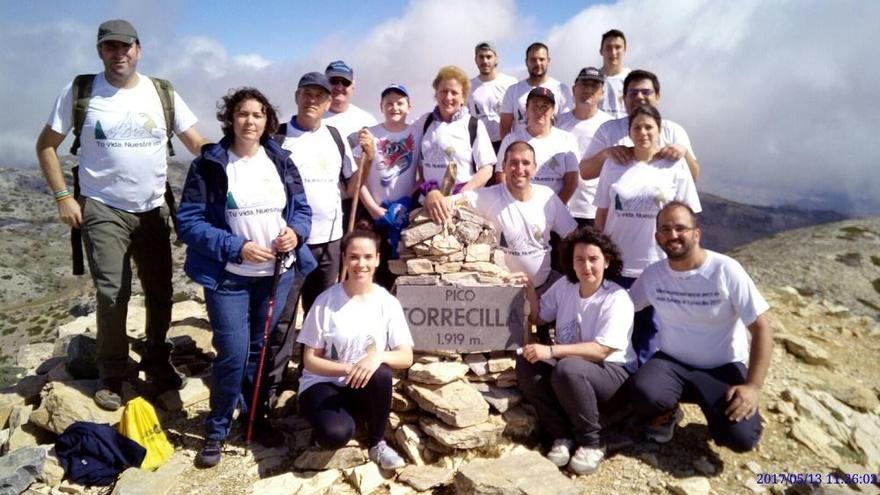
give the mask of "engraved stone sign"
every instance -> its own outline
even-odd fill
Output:
[[[476,352],[498,350],[512,350],[523,345],[526,331],[526,301],[521,287],[513,286],[509,287],[487,286],[482,287],[398,285],[396,294],[403,307],[415,345],[415,351],[442,350],[460,352]]]

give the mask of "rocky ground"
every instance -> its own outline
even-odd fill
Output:
[[[163,425],[176,450],[170,462],[154,473],[131,469],[122,475],[113,493],[261,493],[413,493],[417,488],[437,493],[684,493],[688,494],[793,493],[880,493],[880,485],[870,483],[880,470],[880,328],[875,320],[880,302],[877,260],[880,218],[845,222],[780,234],[733,251],[746,266],[773,307],[769,317],[776,335],[771,368],[763,393],[764,435],[757,451],[739,455],[708,442],[705,422],[696,406],[684,405],[685,417],[669,445],[656,445],[642,440],[639,431],[624,420],[609,429],[608,457],[594,475],[577,477],[558,471],[543,458],[534,434],[535,423],[528,406],[517,402],[515,392],[493,396],[474,370],[495,365],[494,387],[513,392],[500,381],[508,355],[483,355],[460,362],[458,355],[423,356],[409,375],[401,375],[388,435],[409,458],[411,465],[397,473],[381,473],[365,460],[365,451],[356,442],[333,455],[308,449],[308,425],[292,412],[293,394],[285,393],[275,412],[275,424],[286,445],[273,449],[244,446],[236,429],[219,467],[203,471],[192,467],[207,406],[208,387],[201,377],[213,352],[203,306],[195,301],[175,305],[173,337],[177,345],[175,361],[192,376],[186,390],[154,397]],[[96,411],[87,395],[95,382],[74,377],[85,373],[78,359],[88,355],[93,314],[53,328],[53,343],[33,345],[16,355],[16,363],[26,377],[0,395],[0,442],[11,452],[0,459],[0,480],[7,480],[12,465],[13,478],[29,486],[27,493],[106,493],[61,482],[58,465],[38,445],[46,445],[75,418],[112,422],[119,418]],[[487,403],[463,408],[427,393],[451,386],[465,394],[481,393]],[[135,308],[128,323],[132,338],[138,338],[143,314]],[[798,483],[797,474],[821,476],[822,485]],[[858,474],[856,485],[830,484],[847,474]]]

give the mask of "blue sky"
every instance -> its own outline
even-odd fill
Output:
[[[871,111],[880,65],[873,62],[880,39],[875,21],[880,18],[880,2],[841,0],[835,2],[683,0],[619,0],[612,2],[539,2],[520,0],[418,0],[309,2],[99,1],[84,2],[31,0],[0,2],[0,72],[0,105],[0,149],[5,150],[0,166],[36,166],[33,145],[59,91],[76,74],[101,70],[94,46],[97,24],[116,16],[130,19],[141,34],[144,51],[140,72],[170,79],[200,120],[198,127],[208,137],[220,136],[213,116],[217,100],[230,88],[251,84],[264,91],[287,119],[293,111],[292,89],[300,75],[341,57],[354,67],[357,81],[354,103],[378,114],[378,92],[391,81],[406,84],[412,93],[414,119],[434,106],[430,82],[439,67],[453,63],[474,74],[473,45],[484,39],[494,40],[500,48],[500,70],[523,78],[524,48],[537,39],[551,46],[550,75],[570,84],[580,67],[602,63],[597,51],[601,33],[613,27],[626,31],[629,42],[625,65],[657,72],[662,84],[661,114],[685,126],[704,170],[698,188],[746,202],[814,206],[880,214],[880,177],[875,133],[880,126],[880,115]]]

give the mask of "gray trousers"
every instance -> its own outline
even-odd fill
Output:
[[[143,213],[132,213],[117,209],[90,198],[84,197],[80,201],[82,209],[82,233],[90,271],[96,289],[97,309],[97,364],[101,378],[123,377],[125,373],[128,356],[128,342],[126,332],[127,308],[131,293],[132,276],[131,261],[135,262],[145,298],[147,349],[164,346],[171,318],[173,288],[171,280],[172,262],[171,258],[169,212],[165,205]]]
[[[519,355],[516,365],[516,369],[519,386],[527,400],[534,405],[543,429],[554,439],[572,438],[578,446],[600,447],[600,429],[599,416],[600,410],[609,411],[621,406],[626,392],[622,386],[629,376],[623,365],[607,362],[597,363],[576,357],[562,358],[554,366],[542,361],[530,363]]]

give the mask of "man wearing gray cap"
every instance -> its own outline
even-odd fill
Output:
[[[514,77],[497,71],[498,60],[496,47],[492,42],[484,41],[477,44],[475,48],[475,62],[479,71],[478,75],[471,79],[471,91],[467,103],[471,114],[484,122],[496,153],[497,153],[501,142],[500,127],[500,113],[501,103],[508,88],[517,82]]]
[[[555,127],[571,132],[576,139],[578,147],[577,160],[583,159],[585,151],[592,140],[599,126],[605,122],[614,118],[598,108],[603,100],[605,77],[602,71],[594,67],[584,67],[578,74],[574,82],[573,89],[575,108],[571,111],[560,115]],[[596,207],[592,204],[599,178],[585,180],[578,175],[578,187],[568,203],[569,211],[581,227],[587,225],[592,226],[596,211]]]
[[[364,128],[373,126],[378,123],[374,116],[365,110],[350,102],[355,88],[355,81],[353,69],[340,59],[332,62],[325,68],[325,75],[330,83],[331,91],[331,99],[329,108],[323,117],[325,124],[335,127],[340,131],[341,135],[349,141],[349,145],[353,146],[357,139],[357,132]]]
[[[170,363],[171,344],[165,340],[171,317],[172,297],[170,236],[170,205],[166,200],[167,155],[171,134],[176,134],[191,153],[197,154],[204,140],[194,126],[197,119],[168,82],[139,74],[136,69],[142,52],[137,31],[125,20],[113,20],[101,23],[97,36],[97,52],[104,65],[104,72],[79,76],[62,90],[36,145],[38,160],[56,200],[60,219],[82,234],[90,270],[97,293],[97,363],[100,381],[94,401],[104,409],[117,410],[122,404],[122,384],[127,377],[128,343],[126,332],[127,307],[131,291],[130,259],[134,260],[144,293],[146,309],[146,346],[140,365],[150,381],[160,389],[183,387],[185,377]],[[71,129],[76,137],[71,152],[81,149],[73,194],[67,189],[56,150]]]
[[[270,372],[270,392],[274,390],[283,379],[288,361],[292,354],[295,339],[294,330],[297,303],[301,295],[304,314],[308,312],[316,297],[326,289],[336,283],[339,275],[341,238],[344,232],[342,191],[351,196],[355,195],[357,167],[353,159],[350,145],[337,128],[322,121],[331,104],[332,86],[324,74],[310,71],[301,77],[295,95],[297,113],[288,122],[280,125],[275,138],[289,151],[302,179],[307,201],[312,210],[312,227],[307,243],[319,266],[304,279],[299,275],[290,291],[278,322],[273,343],[273,368]]]

